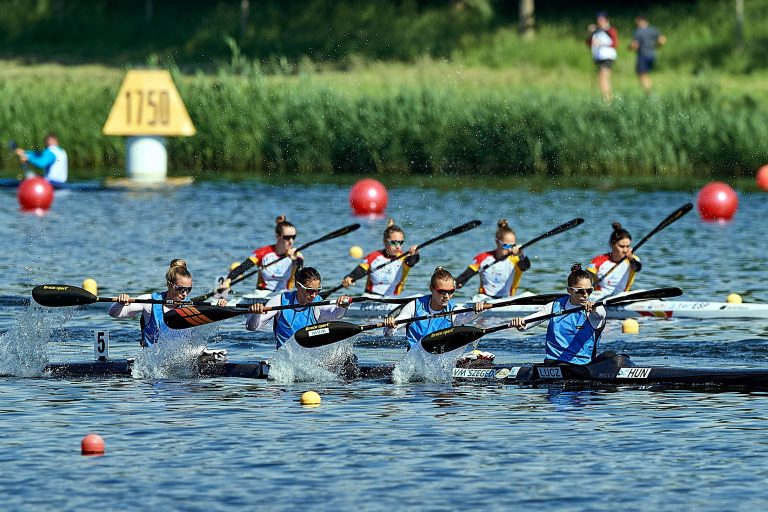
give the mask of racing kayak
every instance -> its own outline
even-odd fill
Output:
[[[608,319],[622,319],[640,317],[706,319],[768,319],[768,304],[752,303],[735,303],[704,301],[650,300],[620,305],[606,305]],[[526,305],[515,305],[489,309],[484,315],[525,316],[537,312],[541,307]],[[483,296],[475,296],[472,301],[480,301],[485,300],[491,304],[505,299],[489,299]],[[594,299],[600,298],[596,293]]]
[[[600,356],[591,364],[580,366],[555,366],[540,364],[497,364],[484,360],[473,360],[458,363],[452,371],[452,379],[457,382],[492,384],[510,384],[526,386],[546,385],[576,387],[630,386],[638,387],[706,389],[768,390],[768,369],[742,368],[690,368],[644,365],[637,365],[626,355],[607,353]],[[50,363],[45,370],[53,377],[98,378],[121,377],[132,377],[133,359],[73,363]],[[201,367],[200,377],[228,377],[254,379],[268,379],[270,363],[264,361],[250,363],[218,362]],[[361,379],[390,379],[394,364],[346,364],[340,372],[340,376],[348,380]]]
[[[644,317],[667,318],[712,319],[768,319],[768,304],[754,303],[735,303],[703,301],[657,300],[649,300],[631,304],[610,306],[606,307],[608,319],[620,319]],[[373,318],[386,316],[397,308],[397,304],[367,302],[350,305],[346,317],[351,318]],[[525,316],[538,312],[542,306],[518,304],[490,309],[484,312],[484,316],[497,316],[510,317]],[[474,296],[471,302],[462,305],[463,308],[471,307],[473,302],[485,301],[491,304],[509,299],[490,299],[484,296]],[[524,297],[524,293],[514,297]]]
[[[553,385],[575,387],[632,386],[664,388],[768,390],[768,369],[743,368],[690,368],[655,366],[638,366],[626,355],[606,353],[587,365],[569,365],[557,366],[540,364],[504,365],[495,364],[484,361],[475,361],[470,365],[453,368],[453,380],[475,382],[526,385]]]
[[[46,366],[45,373],[53,377],[64,378],[97,378],[132,377],[134,359],[116,359],[114,360],[100,360],[89,362],[61,363],[51,363]],[[227,377],[253,379],[268,379],[270,364],[265,361],[236,363],[232,362],[214,362],[199,366],[199,377]],[[375,364],[359,365],[350,363],[342,366],[339,370],[339,375],[347,380],[360,379],[382,379],[391,377],[393,365],[389,364],[373,365]]]

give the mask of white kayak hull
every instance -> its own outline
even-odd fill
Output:
[[[621,319],[645,317],[666,318],[711,319],[768,319],[768,304],[754,303],[743,303],[739,304],[723,302],[701,301],[651,300],[620,306],[607,306],[608,319]],[[396,309],[399,305],[369,302],[351,304],[346,317],[352,318],[374,318],[386,316]],[[483,313],[483,317],[514,317],[525,316],[539,311],[542,306],[534,305],[516,305],[490,309]],[[486,300],[491,303],[508,299],[490,299],[474,296],[473,300]],[[472,307],[472,303],[466,303],[458,307]]]

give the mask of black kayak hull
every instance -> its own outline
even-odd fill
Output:
[[[527,386],[609,387],[623,386],[642,387],[707,388],[756,390],[768,390],[768,369],[732,368],[694,368],[643,366],[635,365],[627,356],[619,355],[582,366],[556,366],[540,364],[494,364],[483,361],[473,361],[457,365],[453,370],[453,380],[457,382],[489,384],[505,384]],[[123,359],[82,363],[51,363],[46,368],[46,372],[53,377],[95,378],[132,377],[133,360]],[[227,377],[253,379],[267,379],[269,375],[269,363],[265,361],[240,363],[230,362],[219,362],[201,366],[200,377]],[[390,379],[394,364],[346,364],[339,369],[339,375],[347,380],[364,379]]]

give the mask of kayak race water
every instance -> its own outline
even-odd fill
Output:
[[[153,360],[140,350],[138,320],[114,320],[105,313],[110,304],[96,303],[75,308],[44,308],[28,304],[32,287],[45,283],[81,284],[86,277],[98,281],[100,298],[155,290],[173,257],[184,257],[194,275],[193,293],[207,293],[232,262],[243,260],[256,245],[271,240],[274,215],[284,212],[298,228],[298,245],[354,221],[363,224],[354,234],[306,249],[304,258],[323,273],[323,287],[333,287],[359,262],[347,255],[352,244],[371,252],[379,246],[385,219],[362,220],[350,215],[345,188],[203,183],[180,189],[141,193],[73,191],[56,197],[56,207],[44,217],[19,214],[13,194],[0,193],[0,234],[6,242],[1,266],[6,279],[0,303],[0,355],[5,408],[0,427],[21,445],[8,454],[15,461],[36,458],[35,470],[50,475],[41,485],[48,496],[70,503],[93,504],[97,497],[117,508],[173,508],[194,484],[202,508],[250,506],[252,480],[269,491],[269,505],[279,509],[299,506],[352,507],[351,496],[369,495],[378,505],[440,508],[518,503],[527,488],[540,488],[545,503],[563,505],[561,493],[546,490],[554,471],[563,479],[578,478],[594,464],[611,473],[610,485],[584,489],[571,509],[604,509],[632,491],[633,502],[651,509],[660,504],[640,488],[645,485],[668,496],[683,488],[687,497],[669,503],[727,509],[746,492],[756,491],[766,474],[732,453],[747,453],[757,461],[768,455],[761,437],[768,399],[761,387],[677,385],[655,386],[647,382],[598,383],[556,378],[558,368],[546,370],[549,380],[515,382],[543,358],[545,326],[526,331],[504,330],[479,339],[477,349],[496,355],[491,368],[423,368],[423,362],[408,356],[403,337],[383,338],[379,328],[350,339],[342,351],[358,356],[360,368],[399,367],[398,377],[344,380],[332,372],[310,372],[278,357],[271,332],[246,332],[242,315],[212,324],[185,348],[226,349],[229,363],[248,363],[235,378],[186,371],[184,353]],[[520,240],[527,240],[576,215],[586,218],[584,225],[527,249],[532,267],[523,276],[520,288],[537,294],[565,292],[562,281],[570,265],[605,250],[609,221],[619,220],[637,235],[650,231],[664,213],[691,199],[684,193],[595,192],[570,190],[532,195],[523,191],[445,191],[390,189],[390,213],[416,243],[474,217],[484,222],[477,229],[426,248],[408,277],[404,294],[424,294],[433,268],[440,264],[459,274],[486,245],[500,216],[512,219]],[[763,250],[752,242],[767,235],[765,224],[748,221],[768,215],[762,196],[742,196],[739,216],[729,225],[703,224],[691,213],[643,247],[637,290],[679,285],[685,294],[670,300],[725,303],[725,296],[737,291],[747,303],[768,304],[761,265]],[[682,368],[723,379],[730,372],[758,383],[768,364],[765,320],[754,318],[685,318],[674,313],[670,318],[638,316],[640,333],[622,334],[620,320],[609,319],[601,348],[630,356],[637,369],[628,374],[648,378],[658,368]],[[92,465],[79,463],[79,439],[92,430],[106,438],[107,454],[98,464],[100,473],[124,475],[97,491],[74,491],[65,483],[77,478],[99,487]],[[108,331],[114,375],[97,377],[93,331]],[[167,492],[152,492],[140,498],[133,491],[137,474],[126,465],[158,480]],[[46,364],[89,364],[94,374],[45,373]],[[518,476],[501,486],[489,481],[488,467],[499,468],[497,461]],[[301,408],[298,397],[309,389],[319,392],[321,406]],[[477,277],[456,294],[457,303],[470,303],[477,290]],[[272,379],[248,378],[241,372],[263,373],[263,360],[280,370]],[[728,467],[728,475],[681,470],[690,466]],[[505,319],[491,310],[476,325],[493,326]],[[313,493],[306,496],[287,481],[298,476]],[[32,475],[23,462],[5,462],[18,475]],[[256,282],[233,288],[233,299],[250,293]],[[701,478],[723,490],[715,498],[701,487]],[[128,358],[138,361],[140,376],[126,376]],[[589,437],[589,458],[585,454],[573,435]],[[344,320],[362,324],[377,319],[374,313]],[[168,214],[168,205],[184,205],[178,214]],[[353,506],[373,510],[375,505],[355,501]],[[302,201],[286,205],[284,197],[301,197]],[[361,295],[359,283],[349,293]]]

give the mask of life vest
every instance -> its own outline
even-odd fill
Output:
[[[46,179],[52,182],[59,183],[66,183],[68,178],[68,158],[66,152],[58,146],[49,146],[47,149],[52,152],[55,157],[54,163],[50,165],[46,171]]]

